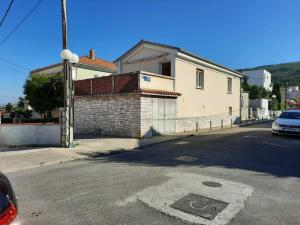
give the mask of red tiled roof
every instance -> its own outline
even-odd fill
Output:
[[[181,94],[177,92],[169,91],[160,90],[150,89],[140,89],[135,91],[143,94],[151,94],[165,96],[181,96]]]
[[[82,56],[81,58],[80,56],[79,62],[80,64],[84,64],[89,65],[103,67],[113,69],[115,70],[117,68],[116,64],[113,63],[99,58],[91,59],[90,57],[86,56]]]
[[[79,64],[81,64],[93,66],[102,68],[106,68],[114,70],[118,69],[117,68],[116,64],[113,63],[99,58],[91,59],[91,58],[87,56],[83,56],[79,58]],[[57,63],[48,66],[36,69],[31,71],[30,73],[34,73],[54,67],[62,65],[62,63]]]

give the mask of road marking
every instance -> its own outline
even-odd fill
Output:
[[[245,207],[245,202],[255,189],[252,186],[211,177],[188,173],[170,173],[166,175],[171,178],[168,181],[156,186],[149,187],[128,198],[132,199],[136,199],[153,208],[167,215],[175,217],[185,222],[196,224],[213,225],[224,225],[237,215],[237,213]],[[221,201],[228,203],[225,209],[218,214],[213,220],[209,220],[202,217],[178,210],[171,207],[172,204],[190,193]],[[201,184],[207,180],[220,183],[223,185],[218,188],[207,187]]]
[[[262,142],[262,143],[273,146],[283,148],[290,149],[294,149],[288,146],[274,143],[265,141]]]
[[[253,135],[246,135],[242,137],[246,138],[257,138],[257,136]]]
[[[175,160],[182,161],[190,162],[198,160],[198,158],[189,156],[181,156],[174,158]]]
[[[191,142],[185,141],[177,141],[179,142],[174,143],[180,145],[189,144]]]
[[[136,202],[137,200],[136,196],[131,196],[127,198],[124,200],[118,201],[117,200],[116,205],[121,206],[123,207],[128,205],[128,204]]]

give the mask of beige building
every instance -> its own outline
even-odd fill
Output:
[[[117,75],[77,82],[75,105],[75,129],[76,133],[94,132],[98,131],[105,134],[115,134],[123,136],[133,136],[140,137],[194,130],[212,127],[226,126],[239,121],[241,110],[241,89],[240,85],[243,75],[240,73],[173,46],[144,41],[140,42],[114,61],[118,67]],[[100,114],[109,115],[111,111],[115,115],[99,118]],[[88,115],[98,115],[92,118],[85,119],[83,114]],[[104,88],[104,83],[113,89]],[[107,105],[107,110],[103,109],[103,104]]]
[[[73,79],[75,80],[79,80],[99,77],[106,76],[113,74],[117,72],[117,68],[115,64],[113,63],[96,57],[96,53],[94,49],[89,50],[89,55],[80,57],[79,59],[79,63],[72,66],[72,71]],[[59,63],[36,69],[31,71],[29,75],[37,75],[35,74],[44,75],[48,75],[61,74],[63,71],[63,67],[62,63]]]

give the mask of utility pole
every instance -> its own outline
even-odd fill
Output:
[[[69,61],[69,59],[64,58],[63,61],[64,84],[64,107],[62,119],[62,143],[63,147],[68,147],[66,148],[74,147],[73,142],[73,82],[71,72],[71,67]],[[63,51],[68,49],[67,17],[67,13],[66,0],[61,0],[62,20],[62,43]]]
[[[287,110],[287,89],[288,83],[286,83],[285,88],[285,110]]]

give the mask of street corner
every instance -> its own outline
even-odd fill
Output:
[[[216,178],[189,173],[170,173],[166,175],[171,179],[159,185],[149,187],[135,194],[136,199],[148,206],[153,208],[169,216],[175,217],[185,222],[194,224],[217,225],[227,224],[232,219],[245,207],[245,202],[252,194],[254,190],[252,186],[244,184]]]

